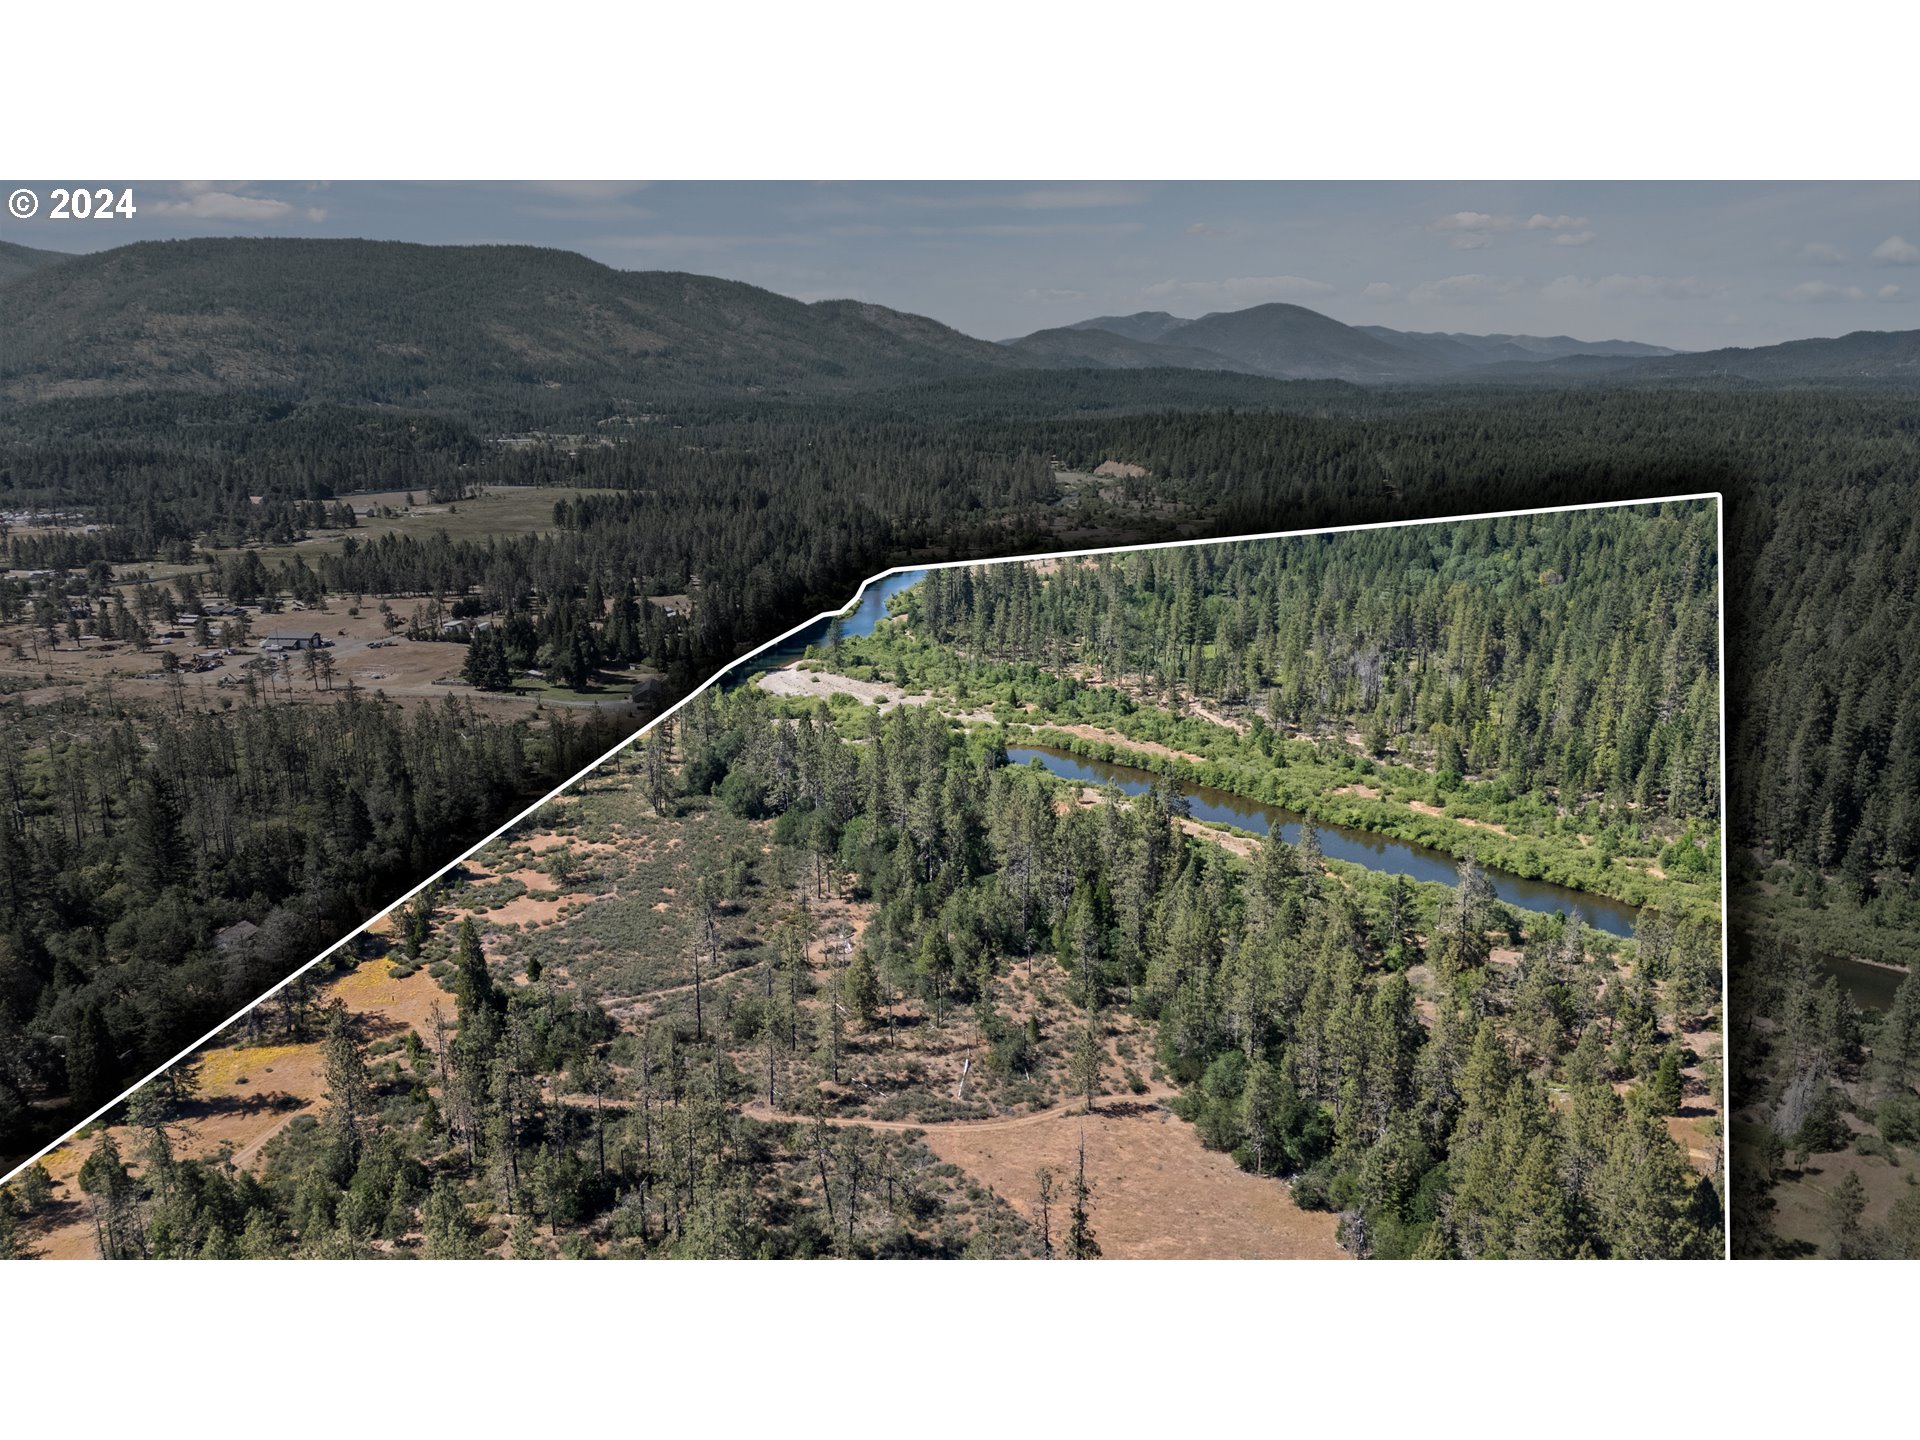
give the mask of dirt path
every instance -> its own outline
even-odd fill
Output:
[[[1208,722],[1237,733],[1244,733],[1248,728],[1247,722],[1223,716],[1197,700],[1189,699],[1188,708],[1192,713]]]
[[[1407,807],[1415,812],[1429,817],[1448,819],[1467,827],[1484,830],[1504,836],[1508,834],[1505,824],[1484,821],[1450,812],[1426,801],[1406,801]]]
[[[1179,750],[1158,742],[1129,737],[1116,731],[1082,723],[1068,724],[1051,723],[1044,726],[1083,739],[1124,747],[1140,753],[1181,760],[1196,764],[1207,764],[1207,757],[1192,752]]]
[[[828,1126],[897,1132],[918,1131],[929,1133],[959,1131],[993,1132],[1028,1128],[1086,1112],[1084,1101],[1077,1098],[1043,1110],[1014,1116],[980,1120],[933,1122],[870,1119],[857,1116],[822,1116]],[[772,1123],[811,1124],[814,1117],[775,1111],[757,1099],[743,1107],[743,1112],[754,1119]],[[1132,1102],[1158,1105],[1158,1096],[1146,1102]]]

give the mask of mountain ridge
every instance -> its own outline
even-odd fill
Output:
[[[589,423],[675,401],[821,397],[1044,371],[1186,370],[1259,379],[1380,385],[1909,383],[1920,380],[1920,332],[1879,332],[1686,354],[1636,341],[1398,331],[1346,324],[1309,308],[1279,302],[1185,320],[1162,310],[1096,318],[997,343],[971,337],[934,319],[856,299],[802,302],[746,283],[684,272],[618,270],[571,251],[530,246],[437,246],[366,240],[196,239],[141,242],[83,256],[0,246],[0,342],[0,399],[17,406],[144,396],[255,397],[465,416],[494,431]]]
[[[425,246],[387,241],[280,239],[144,241],[39,267],[0,288],[0,395],[19,401],[143,391],[282,391],[308,399],[452,408],[500,390],[571,388],[606,396],[823,390],[986,374],[1032,362],[933,320],[855,301],[806,303],[746,284],[683,272],[616,270],[570,251],[527,246]]]
[[[1010,348],[1065,363],[1133,369],[1161,364],[1180,368],[1229,369],[1270,378],[1400,384],[1496,383],[1876,383],[1920,381],[1920,331],[1857,331],[1837,338],[1807,338],[1774,345],[1688,352],[1634,340],[1583,341],[1570,336],[1399,331],[1376,325],[1351,326],[1302,306],[1274,303],[1184,321],[1163,312],[1091,319],[1002,342]],[[1106,332],[1112,340],[1074,339]]]
[[[33,248],[11,242],[0,241],[0,286],[41,269],[74,258],[67,253]]]

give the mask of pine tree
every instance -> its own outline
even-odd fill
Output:
[[[1090,1222],[1090,1203],[1093,1187],[1086,1177],[1084,1132],[1080,1139],[1076,1172],[1070,1187],[1072,1203],[1070,1226],[1067,1242],[1067,1254],[1070,1259],[1085,1260],[1098,1259],[1102,1253]]]
[[[344,1153],[349,1170],[359,1163],[366,1137],[365,1130],[372,1107],[372,1086],[358,1040],[356,1021],[338,1001],[330,1008],[324,1043],[324,1066],[328,1097],[328,1122]]]
[[[1040,1235],[1042,1258],[1053,1259],[1054,1253],[1051,1238],[1051,1225],[1052,1207],[1055,1196],[1055,1182],[1052,1170],[1043,1166],[1036,1171],[1036,1207],[1040,1225]]]

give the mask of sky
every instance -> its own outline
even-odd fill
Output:
[[[437,243],[530,243],[576,250],[616,268],[685,270],[750,282],[803,300],[854,298],[930,316],[980,338],[1004,339],[1098,315],[1162,309],[1187,318],[1279,300],[1305,305],[1346,322],[1422,330],[1574,335],[1700,349],[1874,330],[1920,329],[1920,183],[1574,182],[486,182],[215,182],[134,183],[134,218],[54,220],[49,184],[32,184],[42,204],[30,220],[0,214],[0,239],[47,249],[89,252],[134,240],[211,235],[362,237]]]

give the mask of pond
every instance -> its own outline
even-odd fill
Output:
[[[1884,1012],[1892,1007],[1895,992],[1906,977],[1906,972],[1839,956],[1823,956],[1822,965],[1839,980],[1842,990],[1849,995],[1861,1010],[1869,1012]]]

